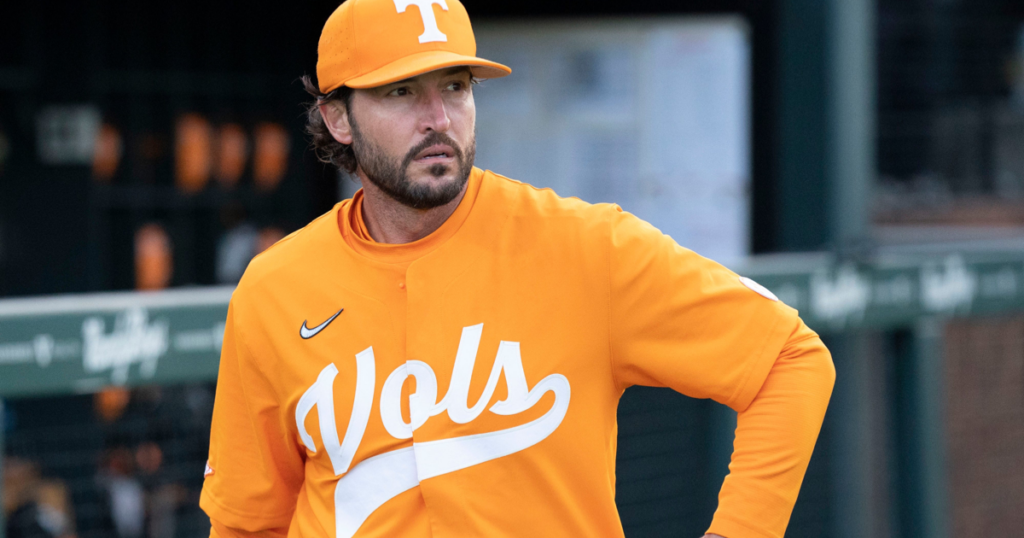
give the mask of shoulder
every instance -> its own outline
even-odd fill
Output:
[[[606,203],[588,203],[576,197],[563,197],[550,188],[541,188],[488,171],[485,178],[495,190],[499,190],[505,203],[511,207],[511,217],[520,225],[530,223],[543,228],[573,230],[583,232],[607,234],[607,230],[624,213],[618,205]]]
[[[339,209],[347,200],[338,204],[330,211],[318,217],[305,226],[288,235],[251,260],[234,294],[234,298],[250,295],[266,289],[290,282],[316,271],[323,262],[323,253],[331,250],[331,243],[338,238],[337,217]]]
[[[688,262],[697,265],[709,263],[717,267],[716,263],[700,256],[679,244],[652,224],[612,203],[589,203],[574,197],[562,197],[550,188],[540,188],[490,172],[485,179],[492,182],[495,189],[501,190],[506,203],[515,208],[511,213],[515,234],[561,238],[555,241],[565,248],[583,247],[591,250],[595,248],[615,253],[615,257],[635,262],[652,257],[671,258],[677,263]]]
[[[550,188],[540,188],[487,171],[486,181],[490,181],[493,189],[500,190],[505,203],[512,207],[511,214],[513,226],[517,233],[528,234],[532,231],[547,236],[559,237],[572,242],[580,242],[582,246],[618,250],[642,249],[669,250],[684,249],[655,226],[612,203],[589,203],[574,197],[562,197]]]

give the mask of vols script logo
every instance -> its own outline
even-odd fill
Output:
[[[339,371],[333,363],[324,368],[313,385],[303,394],[297,405],[295,419],[302,442],[312,453],[319,451],[303,422],[316,406],[323,446],[339,479],[335,491],[336,538],[351,538],[374,510],[401,493],[419,485],[420,481],[460,470],[524,450],[547,438],[562,422],[569,406],[570,386],[566,376],[552,373],[528,389],[518,342],[501,342],[485,388],[479,400],[470,407],[468,400],[469,386],[482,334],[483,324],[463,328],[448,391],[438,402],[436,374],[425,362],[410,360],[395,369],[386,379],[380,395],[380,412],[386,431],[396,439],[407,439],[431,417],[446,412],[455,423],[466,424],[478,418],[488,405],[503,371],[507,387],[507,398],[490,406],[487,410],[498,415],[515,415],[531,409],[548,392],[554,392],[555,401],[550,410],[541,417],[520,426],[488,433],[424,442],[414,442],[413,446],[378,455],[350,467],[366,428],[372,406],[376,376],[372,346],[356,355],[357,374],[352,413],[343,440],[339,438],[334,411],[334,381]],[[409,396],[411,422],[405,422],[401,412],[401,388],[409,375],[416,379],[416,392]]]

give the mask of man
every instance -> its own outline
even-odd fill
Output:
[[[253,260],[233,296],[228,312],[202,505],[212,519],[212,536],[461,537],[622,537],[614,499],[617,402],[630,385],[667,386],[697,398],[712,398],[739,411],[735,452],[709,535],[731,538],[783,536],[835,380],[831,359],[817,336],[767,290],[679,246],[651,226],[612,205],[590,205],[474,168],[474,78],[498,78],[511,72],[507,67],[475,57],[475,42],[466,10],[457,0],[348,0],[327,20],[319,46],[317,105],[311,112],[310,128],[320,155],[357,175],[363,190]]]

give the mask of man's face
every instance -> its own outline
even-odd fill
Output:
[[[351,144],[363,176],[399,203],[417,209],[427,209],[444,205],[456,198],[465,186],[475,158],[475,103],[473,98],[470,72],[465,68],[453,68],[435,71],[392,84],[365,90],[356,90],[352,96],[348,117],[352,139]]]

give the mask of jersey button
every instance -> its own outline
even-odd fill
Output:
[[[399,282],[398,285],[399,288],[401,289],[405,289],[405,283],[403,282]]]

